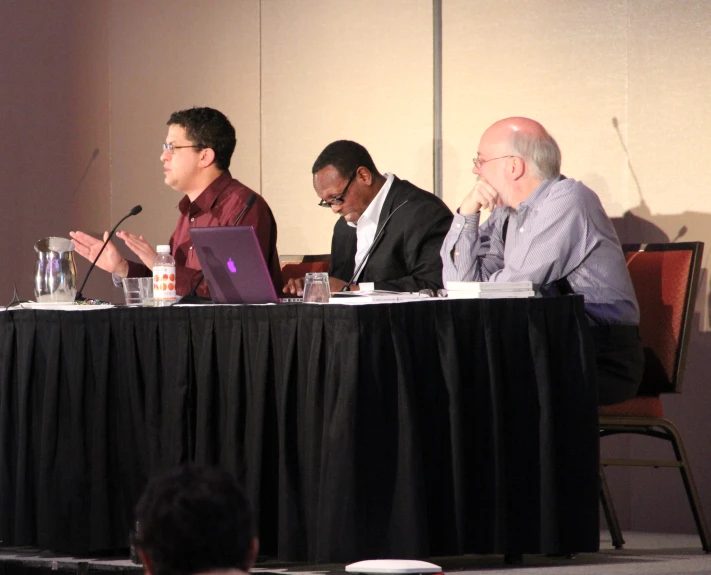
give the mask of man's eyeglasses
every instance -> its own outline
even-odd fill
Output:
[[[483,164],[492,161],[500,159],[515,157],[517,157],[513,155],[506,155],[508,156],[503,156],[486,160],[483,160],[478,157],[474,158],[473,157],[473,162],[474,166],[478,169],[480,169]]]
[[[319,202],[318,206],[329,208],[332,206],[338,206],[343,204],[346,193],[349,187],[356,175],[357,171],[353,173],[353,174],[348,181],[341,194],[328,201],[323,199]]]
[[[168,153],[172,155],[177,149],[188,148],[195,148],[202,149],[202,146],[194,145],[177,146],[171,143],[169,144],[164,143],[162,146],[163,151]]]

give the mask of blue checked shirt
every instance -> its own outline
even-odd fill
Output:
[[[479,227],[480,213],[467,216],[456,214],[441,251],[444,280],[505,282],[529,280],[545,296],[559,293],[554,282],[566,277],[573,291],[584,296],[586,311],[593,324],[610,325],[639,325],[639,311],[635,293],[617,235],[596,194],[580,182],[560,176],[542,182],[516,210],[508,207],[496,208],[486,222]],[[507,241],[502,238],[504,223],[508,216]]]

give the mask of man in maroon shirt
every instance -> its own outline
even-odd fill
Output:
[[[228,169],[236,143],[235,130],[225,115],[211,108],[193,108],[173,113],[168,122],[168,133],[160,158],[163,163],[166,184],[185,195],[178,205],[179,213],[177,226],[170,239],[171,252],[176,261],[176,292],[181,297],[193,290],[202,277],[201,267],[190,238],[189,229],[195,227],[232,226],[250,198],[255,195],[255,201],[240,218],[239,225],[253,226],[277,293],[281,291],[282,283],[278,254],[276,249],[277,229],[271,210],[263,198],[232,177]],[[142,236],[120,231],[115,234],[138,256],[140,262],[125,260],[110,241],[96,265],[120,278],[150,276],[156,251]],[[105,231],[103,241],[79,231],[70,232],[78,253],[90,261],[94,260],[107,236]],[[198,295],[209,296],[206,282],[201,282],[197,291]]]

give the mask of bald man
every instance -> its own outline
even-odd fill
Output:
[[[560,175],[561,152],[557,144],[540,123],[527,118],[513,117],[496,122],[482,134],[473,170],[478,180],[460,206],[441,250],[444,280],[495,282],[531,281],[543,295],[582,294],[596,346],[600,405],[617,403],[636,395],[645,362],[638,333],[639,309],[623,253],[615,231],[596,194],[582,183]],[[482,209],[491,210],[491,215],[483,224],[479,223]]]

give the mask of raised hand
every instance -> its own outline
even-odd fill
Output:
[[[156,251],[145,239],[142,235],[136,235],[123,231],[119,231],[116,235],[125,242],[126,246],[133,251],[148,268],[152,268],[156,255]]]
[[[70,236],[74,243],[76,252],[92,263],[99,253],[103,244],[108,237],[108,232],[104,232],[103,239],[97,239],[90,235],[80,231],[70,231]],[[110,273],[114,273],[122,277],[126,276],[128,272],[128,265],[125,259],[121,255],[113,243],[109,242],[98,260],[96,265],[100,268]]]

